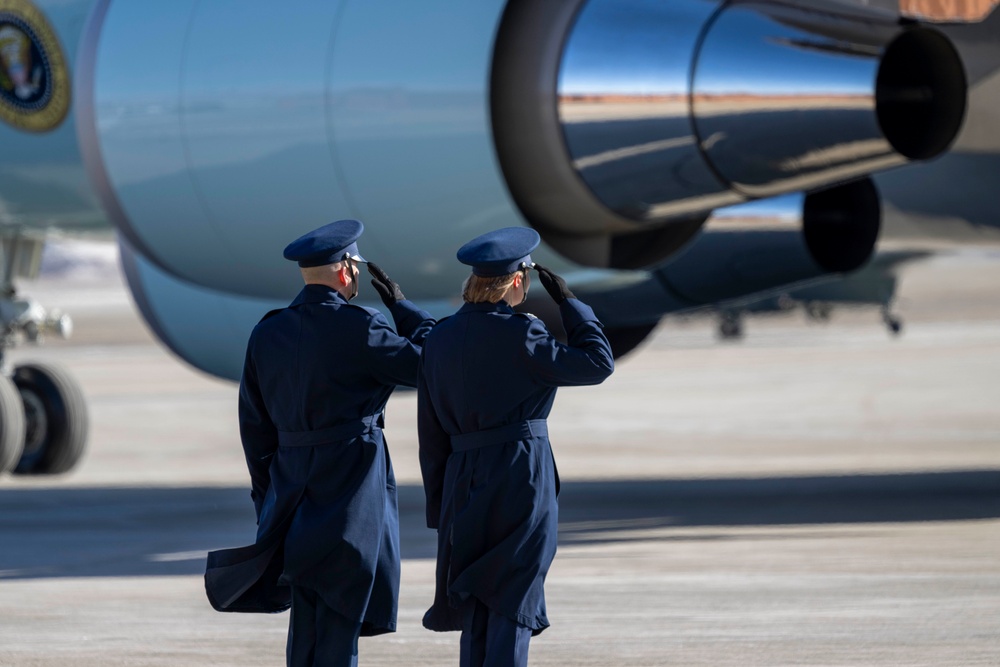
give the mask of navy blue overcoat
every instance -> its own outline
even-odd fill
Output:
[[[599,384],[613,372],[614,362],[610,346],[592,309],[573,297],[560,304],[568,344],[559,343],[537,317],[516,313],[505,302],[466,304],[454,315],[441,321],[425,339],[418,382],[418,423],[421,466],[426,496],[427,525],[439,530],[435,600],[422,621],[425,627],[438,631],[462,630],[460,607],[471,597],[538,634],[548,626],[544,596],[544,580],[556,550],[558,476],[545,425],[558,386]]]
[[[395,630],[399,582],[398,516],[395,477],[381,427],[384,407],[395,385],[415,386],[421,345],[435,321],[407,300],[390,307],[396,331],[379,311],[350,304],[332,288],[307,284],[287,308],[271,312],[255,327],[248,344],[239,397],[240,432],[251,479],[251,495],[259,521],[255,545],[210,553],[205,578],[209,601],[220,611],[275,612],[289,608],[289,584],[315,589],[333,610],[362,624],[363,636]]]

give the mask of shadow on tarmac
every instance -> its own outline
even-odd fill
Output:
[[[1000,470],[968,471],[826,477],[790,477],[745,479],[564,481],[560,498],[560,542],[561,546],[648,540],[759,539],[764,536],[719,533],[693,536],[652,534],[648,531],[673,528],[797,526],[977,520],[1000,518]],[[234,488],[155,488],[0,489],[0,579],[201,575],[206,551],[252,543],[256,529],[248,491]],[[419,485],[399,487],[401,549],[404,560],[435,557],[435,532],[424,528],[424,497]]]

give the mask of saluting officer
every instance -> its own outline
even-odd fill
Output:
[[[544,599],[543,582],[556,550],[558,478],[545,423],[559,386],[599,384],[614,371],[611,348],[592,309],[575,298],[561,278],[531,262],[530,253],[539,245],[539,234],[527,228],[505,228],[475,238],[458,250],[458,259],[473,269],[463,288],[464,305],[454,315],[441,321],[425,339],[418,382],[419,455],[425,489],[428,527],[438,529],[436,600],[423,618],[424,627],[438,631],[461,630],[461,666],[526,665],[529,639],[549,626]],[[534,266],[545,289],[558,304],[569,342],[560,344],[538,318],[512,310],[524,300],[529,286],[528,269]]]
[[[395,319],[395,331],[379,311],[349,303],[358,294],[358,263],[364,263],[356,245],[364,226],[357,220],[338,220],[306,234],[284,248],[284,257],[299,264],[305,286],[288,307],[268,313],[256,326],[249,339],[239,395],[240,432],[250,474],[258,527],[255,545],[210,553],[205,579],[211,605],[221,611],[272,612],[291,608],[287,648],[287,665],[357,666],[357,638],[395,631],[399,581],[398,517],[395,479],[382,431],[384,406],[396,385],[415,386],[421,342],[435,322],[405,298],[397,285],[374,264],[368,264],[372,283]]]

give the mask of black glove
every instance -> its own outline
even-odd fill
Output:
[[[557,304],[560,304],[569,298],[575,298],[575,296],[568,288],[563,278],[553,273],[548,269],[536,263],[535,268],[543,286]]]
[[[371,283],[380,296],[384,304],[389,307],[400,301],[406,299],[397,283],[393,282],[383,270],[374,263],[369,262],[367,265],[369,273],[373,276]]]

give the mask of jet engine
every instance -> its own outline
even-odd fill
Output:
[[[75,122],[84,163],[107,214],[137,252],[182,282],[236,295],[281,301],[297,288],[279,250],[299,234],[338,217],[357,217],[367,224],[363,247],[418,299],[455,290],[448,263],[463,240],[501,226],[533,224],[551,249],[582,266],[617,269],[656,266],[690,240],[714,208],[793,191],[815,191],[946,150],[962,122],[966,94],[963,70],[951,43],[931,28],[899,24],[898,17],[836,3],[781,3],[698,0],[497,0],[372,3],[355,0],[290,3],[277,9],[262,0],[243,0],[237,13],[223,0],[128,3],[98,0],[80,40],[74,83]]]
[[[966,103],[966,80],[959,56],[947,38],[931,28],[900,25],[897,16],[833,5],[697,0],[580,0],[560,2],[514,1],[508,4],[497,38],[492,74],[492,118],[498,155],[510,192],[528,221],[557,249],[582,264],[615,268],[645,267],[669,256],[713,209],[796,191],[814,191],[916,160],[931,159],[948,149],[961,127]]]
[[[574,293],[595,308],[617,357],[623,356],[643,341],[664,315],[691,310],[812,281],[860,267],[871,257],[879,231],[881,202],[869,179],[863,179],[798,198],[783,215],[762,214],[747,207],[736,207],[710,219],[700,233],[670,261],[655,269],[630,271],[586,270],[567,273]],[[143,257],[119,238],[122,266],[134,299],[147,324],[174,354],[198,369],[225,379],[239,381],[247,339],[254,325],[269,310],[286,306],[292,295],[279,299],[250,298],[208,289],[179,280]],[[543,319],[551,331],[561,336],[561,315],[545,291],[536,286],[531,289],[524,309]],[[438,318],[451,315],[456,308],[457,288],[450,299],[421,300],[420,304]],[[364,302],[366,306],[381,307],[377,299]],[[359,299],[375,296],[366,288]]]
[[[869,179],[862,179],[810,194],[787,197],[784,210],[746,205],[715,212],[698,235],[666,263],[649,271],[616,271],[609,275],[599,272],[572,284],[574,293],[593,306],[604,325],[616,357],[626,354],[645,339],[664,314],[689,312],[726,303],[736,303],[749,296],[762,297],[773,291],[783,291],[856,270],[871,260],[880,228],[881,206],[877,190]],[[558,314],[541,298],[530,305],[551,327],[558,327]]]

